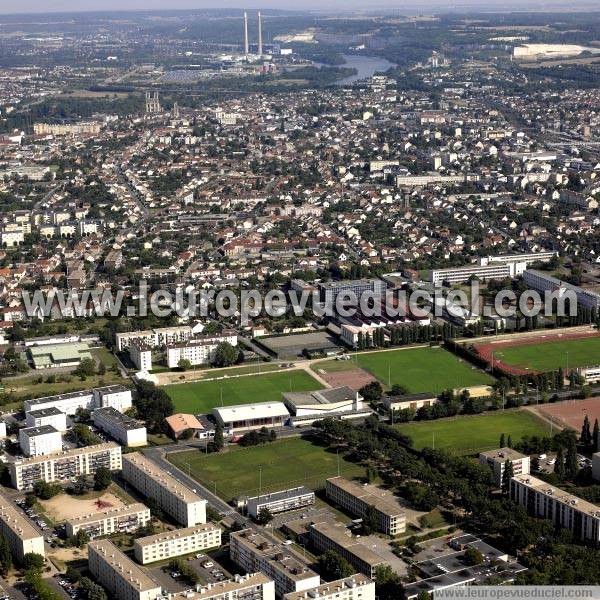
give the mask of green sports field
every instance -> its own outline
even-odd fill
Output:
[[[511,410],[472,416],[461,416],[454,418],[431,421],[414,422],[398,425],[398,429],[412,438],[415,448],[420,449],[433,446],[437,449],[445,449],[453,451],[459,454],[469,454],[492,449],[498,447],[500,435],[504,433],[506,437],[511,436],[513,443],[519,440],[524,436],[542,436],[550,434],[550,426],[526,410]]]
[[[338,459],[340,474],[350,478],[364,475],[364,468],[347,461],[342,457],[304,439],[298,438],[290,438],[261,446],[248,448],[231,448],[219,454],[206,455],[198,451],[170,454],[169,460],[184,471],[189,473],[209,489],[218,493],[224,500],[228,501],[243,494],[248,495],[258,494],[262,476],[262,492],[275,491],[303,485],[316,489],[323,487],[326,479],[338,474]]]
[[[600,364],[600,335],[577,339],[570,339],[542,342],[538,344],[510,346],[494,351],[494,356],[507,364],[529,370],[536,371],[551,371],[562,367],[562,369],[589,366],[594,366]]]
[[[244,376],[208,381],[201,381],[164,386],[164,389],[171,398],[175,407],[175,412],[180,412],[196,414],[207,413],[214,407],[272,401],[281,401],[283,392],[294,391],[308,391],[320,389],[324,387],[304,371],[296,370],[286,372]]]
[[[404,386],[411,392],[430,392],[438,394],[449,388],[453,389],[492,384],[494,380],[490,376],[442,348],[428,348],[403,349],[392,351],[357,354],[357,361],[358,365],[371,373],[386,386],[400,384]]]

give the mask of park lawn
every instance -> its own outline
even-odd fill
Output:
[[[438,394],[447,389],[456,389],[482,385],[490,385],[495,381],[492,377],[449,352],[441,348],[424,347],[424,348],[401,349],[393,351],[362,353],[356,355],[356,364],[369,372],[386,386],[400,384],[413,393],[426,392]]]
[[[201,381],[179,384],[168,385],[163,388],[173,401],[176,413],[180,412],[198,414],[210,412],[214,407],[282,400],[282,393],[291,391],[296,392],[317,390],[323,387],[320,383],[303,370],[291,371],[261,375],[252,375],[207,381]]]
[[[325,484],[325,479],[338,475],[338,455],[308,440],[300,438],[290,438],[259,446],[248,448],[230,448],[218,454],[205,455],[200,451],[194,451],[169,454],[169,460],[177,466],[227,501],[242,495],[256,496],[260,489],[264,493],[305,485],[313,489],[321,489]],[[364,475],[364,468],[348,461],[340,453],[339,458],[339,473],[350,479]]]
[[[574,367],[594,366],[600,364],[600,336],[544,342],[537,344],[504,347],[500,350],[494,352],[494,357],[510,365],[541,372],[556,370],[561,367],[565,369]]]
[[[415,448],[420,449],[433,446],[437,449],[445,449],[460,454],[472,454],[491,449],[498,448],[501,434],[510,435],[513,442],[517,442],[524,436],[542,436],[550,434],[550,425],[541,420],[527,410],[511,410],[471,416],[461,416],[439,420],[414,422],[397,425],[398,430],[412,438]]]

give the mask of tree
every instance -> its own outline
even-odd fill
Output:
[[[274,516],[268,508],[263,507],[259,512],[256,518],[257,523],[263,526],[269,524],[273,520]]]
[[[97,468],[97,469],[94,475],[94,489],[98,491],[104,490],[111,484],[112,480],[112,475],[111,470],[105,467],[101,466]]]
[[[564,475],[566,479],[571,480],[575,478],[579,469],[578,464],[577,450],[575,443],[570,443],[567,448],[565,460],[565,473]]]
[[[153,383],[145,381],[137,381],[137,392],[134,398],[134,404],[137,414],[143,416],[146,423],[147,427],[151,432],[158,433],[166,431],[166,426],[165,419],[174,413],[174,406],[172,400],[162,388],[157,388]]]
[[[178,368],[182,370],[183,371],[189,370],[193,367],[191,361],[181,358],[178,363]]]
[[[88,600],[108,600],[107,596],[103,588],[95,583],[87,577],[82,577],[80,581],[80,588],[84,593],[87,599]]]
[[[379,529],[379,520],[378,515],[376,510],[373,506],[369,506],[366,511],[364,516],[362,520],[362,531],[364,535],[370,535],[375,532]]]
[[[224,434],[222,425],[218,422],[215,427],[215,433],[213,439],[213,447],[216,452],[218,452],[223,449],[224,445]]]
[[[472,547],[468,547],[465,551],[464,556],[466,561],[470,566],[474,566],[482,564],[484,560],[483,554],[477,549]]]
[[[383,389],[381,385],[378,381],[374,381],[360,388],[359,393],[364,398],[367,403],[376,403],[380,401],[383,393]]]
[[[44,565],[44,557],[39,554],[33,552],[29,552],[24,555],[22,563],[25,570],[29,570],[41,573]]]
[[[599,423],[596,417],[594,424],[592,435],[592,452],[596,452],[600,450],[600,428]]]
[[[83,529],[79,529],[76,534],[70,537],[67,541],[69,545],[79,548],[83,548],[90,540],[89,535]]]
[[[593,440],[589,419],[586,413],[582,427],[580,438],[581,443],[586,450],[590,449],[592,445],[592,438]]]
[[[318,569],[321,575],[325,580],[330,581],[347,578],[354,574],[354,570],[347,560],[342,557],[336,552],[330,549],[318,558]]]
[[[504,448],[506,444],[505,435],[503,432],[500,436],[499,442],[499,446],[500,448]]]
[[[227,367],[233,365],[236,361],[238,357],[238,350],[228,342],[221,342],[217,347],[214,355],[213,362],[214,366],[219,367]]]
[[[404,596],[403,589],[399,575],[393,571],[389,564],[377,566],[375,572],[375,579],[377,594],[377,598],[380,600],[396,600]]]
[[[555,459],[554,472],[557,477],[558,481],[563,481],[565,478],[565,468],[563,451],[562,447],[559,447],[557,454]]]
[[[503,494],[507,495],[510,490],[510,482],[512,477],[514,477],[514,470],[512,461],[507,459],[504,464],[504,468],[502,476],[501,487]]]
[[[56,484],[51,484],[43,480],[39,480],[34,483],[33,489],[34,495],[43,500],[48,500],[62,492],[62,488]]]
[[[6,539],[4,535],[0,535],[0,572],[4,577],[12,567],[13,563],[12,554],[10,548]]]
[[[96,372],[96,368],[95,361],[91,358],[84,358],[73,372],[76,375],[83,379],[89,376],[93,376]]]

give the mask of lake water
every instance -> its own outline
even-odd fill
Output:
[[[346,68],[353,68],[357,70],[357,74],[338,81],[335,85],[347,85],[365,79],[369,78],[378,72],[384,72],[391,68],[397,66],[384,58],[352,55],[343,55],[347,63],[339,66]]]

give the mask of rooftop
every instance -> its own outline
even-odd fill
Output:
[[[496,462],[503,462],[507,460],[514,461],[519,460],[523,458],[527,458],[527,456],[511,448],[506,447],[498,449],[482,452],[480,453],[480,457],[482,456],[489,460],[492,460]]]
[[[218,407],[213,409],[213,414],[217,414],[224,423],[240,421],[247,421],[275,417],[290,417],[289,412],[283,403],[279,402],[265,402],[245,405],[237,405],[226,407]]]
[[[69,523],[78,525],[100,521],[107,518],[131,515],[150,509],[141,503],[134,503],[127,506],[115,507],[104,511],[100,511],[77,517],[68,520]]]
[[[19,431],[20,436],[21,434],[30,438],[54,433],[60,433],[56,428],[51,425],[43,425],[35,427],[24,428]]]
[[[95,417],[98,416],[109,421],[125,430],[133,430],[143,428],[145,428],[144,423],[128,416],[109,406],[96,409],[93,413],[92,417],[95,423]]]
[[[0,519],[19,537],[24,540],[42,537],[42,534],[35,528],[30,520],[17,509],[10,499],[0,492]]]
[[[165,541],[179,539],[198,534],[220,530],[220,528],[210,523],[206,523],[184,528],[164,532],[136,539],[134,544],[142,547],[149,546]]]
[[[242,576],[236,575],[234,579],[222,582],[212,583],[200,588],[195,592],[186,591],[180,592],[170,596],[171,600],[208,600],[214,598],[220,598],[230,593],[235,591],[266,584],[271,581],[267,576],[259,572]]]
[[[308,590],[288,593],[284,596],[284,600],[305,600],[318,598],[322,596],[328,595],[341,594],[344,590],[375,583],[363,574],[355,574],[350,577],[323,584],[315,588]]]
[[[111,450],[117,448],[121,448],[116,442],[107,442],[105,443],[79,448],[72,448],[68,450],[51,453],[44,455],[24,458],[16,460],[14,464],[17,465],[22,466],[45,462],[49,460],[53,460],[94,453]]]

